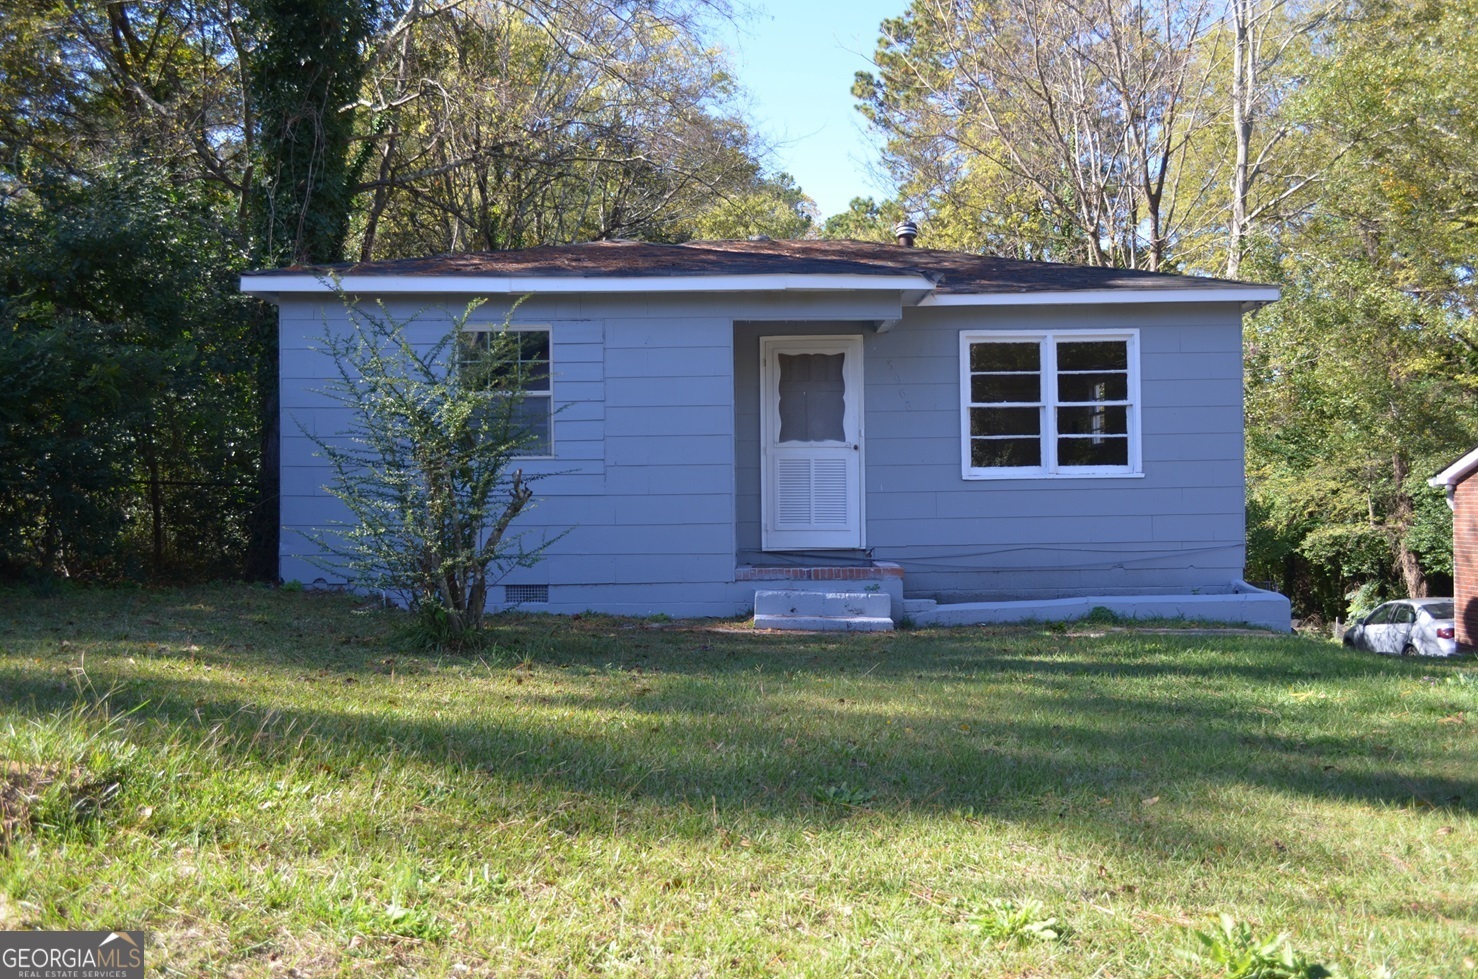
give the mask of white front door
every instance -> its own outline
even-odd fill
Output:
[[[761,337],[761,443],[763,548],[767,550],[855,549],[863,547],[862,476],[862,336]]]

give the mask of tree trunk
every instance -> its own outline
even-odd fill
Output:
[[[1236,278],[1239,273],[1248,225],[1247,207],[1250,181],[1249,161],[1253,124],[1250,101],[1254,85],[1255,56],[1251,36],[1254,0],[1233,0],[1232,123],[1235,145],[1235,161],[1231,189],[1231,212],[1228,224],[1229,235],[1226,273],[1228,278]]]
[[[162,490],[156,445],[151,432],[147,462],[149,477],[149,493],[152,522],[152,575],[157,578],[162,574],[164,563],[164,535]]]
[[[1388,523],[1393,534],[1392,546],[1397,567],[1401,573],[1409,598],[1423,598],[1428,596],[1428,582],[1417,555],[1406,546],[1405,537],[1413,522],[1415,514],[1415,504],[1411,496],[1403,489],[1410,470],[1405,460],[1397,453],[1392,458],[1392,470],[1397,489]]]

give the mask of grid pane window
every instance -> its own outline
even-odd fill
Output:
[[[975,344],[970,347],[969,406],[969,433],[971,466],[977,468],[1037,467],[1042,464],[1040,436],[1044,406],[1042,387],[1042,350],[1039,342],[992,342]]]
[[[551,340],[548,329],[509,329],[513,342],[505,345],[494,341],[503,334],[500,330],[470,330],[462,334],[462,348],[458,353],[459,370],[476,371],[475,382],[493,391],[522,391],[521,400],[513,409],[512,420],[515,429],[527,435],[527,442],[517,454],[536,456],[552,454]]]
[[[1018,335],[965,334],[964,351],[966,475],[1130,474],[1135,466],[1136,408],[1134,403],[1135,341],[1133,335],[1088,335],[1046,332],[1025,337]]]

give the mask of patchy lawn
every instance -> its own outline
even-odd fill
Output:
[[[1355,976],[1478,976],[1478,669],[1474,663],[1388,660],[1298,638],[1115,630],[1085,635],[1049,628],[935,630],[879,635],[772,635],[591,617],[510,619],[482,656],[409,654],[389,638],[393,614],[360,610],[351,598],[216,586],[180,591],[0,595],[0,928],[148,928],[151,967],[179,975],[611,975],[1208,976],[1223,974],[1184,956],[1217,913],[1230,912],[1264,938],[1286,931],[1303,954]]]

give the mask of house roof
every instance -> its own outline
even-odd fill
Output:
[[[1440,472],[1427,480],[1430,486],[1452,488],[1462,482],[1478,470],[1478,448],[1476,448],[1457,460]]]
[[[1124,301],[1127,292],[1137,301],[1231,301],[1256,305],[1278,299],[1276,287],[1223,279],[1011,259],[987,255],[844,240],[701,241],[678,245],[614,241],[320,266],[298,266],[248,273],[242,280],[243,291],[260,294],[325,291],[334,279],[345,292],[564,292],[821,290],[852,289],[900,291],[918,305],[974,304],[989,296],[1005,302]]]

